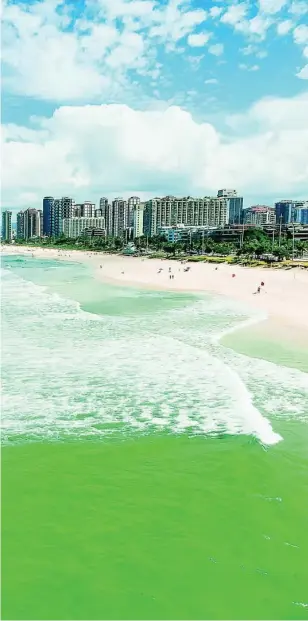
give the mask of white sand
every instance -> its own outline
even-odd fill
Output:
[[[209,292],[227,296],[232,299],[242,302],[247,306],[264,312],[278,323],[283,330],[292,330],[301,339],[308,341],[308,271],[297,268],[290,270],[282,270],[255,268],[247,268],[222,264],[217,266],[205,263],[187,263],[185,267],[180,261],[138,258],[80,251],[65,251],[50,249],[10,246],[2,246],[2,254],[32,254],[36,257],[56,258],[88,263],[93,266],[96,277],[103,281],[121,285],[127,285],[162,290],[197,292]],[[260,294],[253,295],[262,280],[265,284]],[[169,279],[169,266],[174,274],[174,279]],[[189,272],[183,272],[186,266],[190,267]],[[157,272],[162,268],[162,273]]]

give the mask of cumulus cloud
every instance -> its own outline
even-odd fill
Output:
[[[160,74],[160,66],[157,62],[157,44],[168,50],[175,49],[178,43],[185,37],[193,34],[196,27],[204,22],[208,14],[202,9],[194,9],[182,0],[168,0],[162,6],[151,0],[89,0],[79,7],[79,14],[76,19],[74,3],[61,0],[43,0],[31,3],[18,3],[4,0],[2,35],[3,86],[7,90],[16,94],[57,102],[86,101],[102,100],[108,96],[113,99],[124,92],[132,80],[131,75],[132,71],[142,75]]]
[[[279,35],[283,35],[288,34],[289,31],[293,28],[293,24],[292,20],[287,19],[282,21],[277,24],[277,34]]]
[[[208,50],[210,54],[217,56],[219,56],[223,54],[224,50],[224,45],[220,43],[210,45]]]
[[[188,112],[174,106],[158,111],[138,111],[124,105],[61,106],[51,117],[36,120],[36,128],[30,129],[11,125],[4,127],[3,164],[3,201],[7,206],[28,207],[29,196],[34,207],[40,205],[42,195],[72,195],[79,199],[97,200],[100,195],[137,192],[149,195],[171,192],[176,194],[189,193],[199,195],[216,192],[220,186],[238,187],[243,193],[258,194],[262,188],[262,194],[291,195],[306,191],[308,180],[308,140],[307,117],[308,93],[289,99],[265,99],[258,102],[243,114],[228,120],[233,127],[231,136],[221,134],[211,123],[197,123]]]
[[[211,33],[207,33],[204,32],[196,34],[191,34],[189,35],[187,40],[188,44],[192,47],[203,47],[209,40],[211,36]]]

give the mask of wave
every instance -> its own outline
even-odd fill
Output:
[[[82,310],[80,304],[50,292],[47,287],[31,283],[8,269],[2,282],[3,308],[3,440],[7,442],[40,439],[56,440],[67,437],[97,436],[104,437],[119,430],[123,433],[147,433],[157,428],[171,433],[214,434],[244,434],[256,437],[262,444],[271,445],[282,439],[272,428],[272,420],[276,413],[268,408],[268,398],[275,393],[276,377],[265,378],[262,405],[256,404],[255,381],[265,373],[260,361],[249,360],[249,371],[244,357],[231,352],[217,343],[222,335],[235,329],[243,322],[256,322],[259,318],[241,314],[239,308],[222,300],[206,296],[187,302],[180,308],[130,316],[125,315],[125,296],[121,299],[118,290],[115,295],[123,311],[121,315],[97,315]],[[297,381],[304,395],[305,387],[300,372],[292,373],[292,395]],[[283,396],[288,400],[288,385],[287,380]],[[287,402],[284,407],[289,411],[292,404]]]

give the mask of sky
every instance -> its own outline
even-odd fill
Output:
[[[2,207],[16,210],[41,206],[43,196],[72,196],[78,203],[88,199],[96,203],[102,195],[107,197],[139,195],[142,199],[169,194],[200,196],[216,195],[219,188],[235,188],[244,198],[245,207],[255,204],[272,204],[282,198],[308,198],[308,0],[76,0],[72,1],[50,0],[23,1],[4,0],[2,10]]]

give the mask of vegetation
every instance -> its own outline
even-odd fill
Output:
[[[144,254],[158,258],[166,257],[171,258],[188,257],[192,261],[226,262],[230,263],[255,264],[260,265],[275,261],[287,261],[294,257],[302,257],[304,252],[308,252],[308,242],[295,241],[293,246],[293,240],[286,237],[279,239],[270,239],[261,229],[253,228],[243,233],[243,238],[239,241],[227,242],[219,239],[219,232],[216,237],[207,236],[202,239],[192,237],[185,241],[169,242],[162,236],[144,237],[137,238],[133,241],[137,254]],[[57,238],[44,238],[27,240],[17,240],[17,244],[36,246],[58,248],[65,250],[79,249],[84,250],[113,253],[119,253],[123,251],[127,244],[121,237],[81,237],[77,239],[69,239],[62,236]]]

